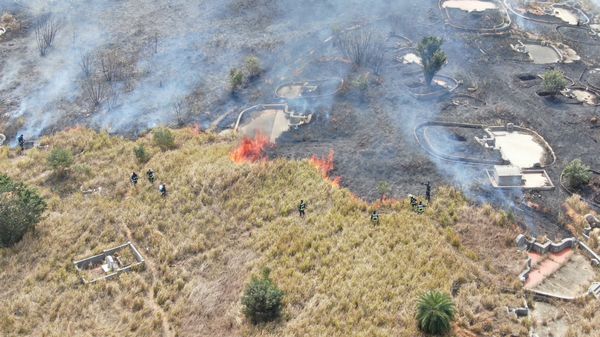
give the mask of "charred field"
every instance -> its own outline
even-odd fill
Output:
[[[153,213],[148,226],[139,224],[141,215],[129,215],[140,228],[133,228],[133,236],[145,246],[150,260],[159,261],[148,275],[122,279],[120,285],[131,286],[145,296],[137,318],[155,315],[136,328],[130,317],[112,317],[131,334],[152,332],[162,325],[161,335],[172,336],[171,329],[185,335],[286,335],[348,333],[357,324],[366,335],[415,334],[415,326],[404,329],[414,312],[404,310],[399,321],[382,312],[371,322],[361,322],[358,304],[345,303],[339,311],[354,310],[353,321],[344,321],[343,315],[327,317],[312,327],[303,315],[322,315],[323,307],[297,284],[308,286],[311,271],[334,284],[325,263],[320,270],[312,256],[289,259],[280,250],[287,238],[273,237],[262,229],[283,230],[289,240],[302,231],[282,197],[275,204],[286,211],[266,211],[272,191],[286,188],[284,174],[298,174],[289,194],[302,199],[301,191],[316,198],[332,198],[351,209],[336,219],[375,208],[391,212],[396,220],[414,217],[404,203],[409,194],[424,200],[428,183],[434,188],[426,225],[441,224],[432,234],[460,252],[461,276],[436,285],[445,289],[463,282],[467,290],[460,303],[460,321],[455,328],[457,336],[494,335],[507,330],[522,336],[538,323],[497,316],[500,309],[536,302],[500,273],[518,274],[512,238],[518,233],[555,242],[571,237],[592,241],[595,234],[582,239],[582,215],[600,211],[595,204],[584,202],[597,195],[597,174],[581,200],[561,184],[564,169],[577,158],[596,172],[600,171],[600,4],[593,0],[554,3],[514,0],[469,2],[488,9],[445,7],[446,0],[409,1],[359,0],[292,1],[288,0],[207,0],[192,4],[187,1],[103,1],[92,4],[34,0],[0,1],[0,102],[0,135],[7,137],[0,155],[0,168],[37,186],[53,199],[53,214],[73,212],[56,204],[62,198],[91,208],[92,202],[74,197],[76,186],[52,187],[46,171],[34,165],[56,141],[86,158],[85,167],[100,165],[85,153],[99,153],[102,165],[113,165],[123,177],[148,165],[129,164],[116,148],[131,152],[135,144],[147,145],[152,156],[184,162],[181,169],[157,160],[150,162],[183,174],[198,173],[212,177],[214,188],[224,188],[224,196],[233,198],[238,182],[252,175],[252,188],[239,188],[248,195],[271,175],[278,180],[261,190],[258,224],[243,224],[244,211],[230,227],[207,210],[202,216],[223,226],[214,232],[185,227],[201,238],[195,241],[165,229],[162,217]],[[268,326],[265,333],[243,322],[237,296],[246,280],[261,266],[276,267],[274,260],[289,268],[273,272],[292,295],[283,321],[292,323],[285,327]],[[535,188],[497,188],[490,181],[496,162],[507,163],[489,130],[511,133],[513,127],[532,133],[532,143],[545,151],[522,170],[544,170],[551,183]],[[418,44],[427,36],[439,37],[446,57],[428,85]],[[153,130],[164,127],[175,130],[177,144],[202,165],[200,170],[178,150],[162,154],[150,141]],[[200,193],[174,173],[170,176],[192,199],[200,195],[233,212],[244,202],[223,200],[202,188]],[[431,142],[443,156],[429,151],[420,138],[418,128],[428,122],[450,123]],[[115,184],[115,190],[102,197],[105,206],[111,198],[131,198],[139,194],[127,191],[127,185],[112,178],[94,180],[98,185]],[[26,333],[56,333],[60,321],[46,330],[21,324],[12,311],[6,311],[5,331],[18,325]],[[229,166],[242,161],[231,144],[241,142],[250,149],[257,166]],[[132,237],[131,229],[105,222],[120,228],[118,235],[97,230],[106,245]],[[544,76],[553,70],[563,75],[566,85],[555,93],[548,90]],[[485,288],[485,299],[496,303],[485,309],[472,304],[482,299],[477,290],[485,278],[494,282],[494,289]],[[570,308],[588,318],[591,305],[572,302],[564,306],[550,300],[552,308]],[[250,140],[242,131],[253,121],[252,130],[273,130],[271,144],[261,134]],[[194,289],[183,285],[200,274],[210,280],[214,293],[193,282]],[[20,134],[33,144],[32,154],[21,156],[17,139]],[[135,306],[133,297],[117,290],[121,308]],[[189,299],[199,292],[213,302],[209,309]],[[497,224],[490,236],[474,225],[477,221]],[[467,274],[466,262],[484,266],[477,277]],[[184,309],[189,305],[208,322],[195,326],[195,317]],[[45,271],[58,293],[58,278],[73,278]],[[328,182],[322,183],[306,163],[316,165]],[[569,318],[569,324],[578,334],[597,323],[578,326]],[[501,242],[499,261],[492,261],[495,241]],[[218,235],[228,236],[226,245],[211,244]],[[78,171],[75,184],[92,188]],[[165,242],[163,234],[182,241],[178,245]],[[312,238],[302,237],[292,256]],[[70,254],[90,253],[90,249],[72,248]],[[294,88],[279,96],[279,88],[288,84]],[[74,293],[62,294],[73,308]],[[187,209],[193,208],[182,195],[178,200]],[[94,291],[115,291],[111,286],[98,286]],[[321,242],[320,250],[331,250],[331,242]],[[194,146],[207,147],[207,159]],[[110,169],[98,166],[98,171],[110,177]],[[453,156],[483,159],[474,163]],[[329,227],[325,232],[335,237],[339,231]],[[223,176],[211,171],[213,161]],[[156,274],[172,268],[163,279]],[[319,207],[336,208],[320,200]],[[295,261],[308,267],[295,270]],[[208,276],[194,268],[208,268]],[[33,173],[22,172],[31,164]],[[225,296],[220,306],[216,296]]]

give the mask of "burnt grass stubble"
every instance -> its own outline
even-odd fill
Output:
[[[423,16],[416,16],[417,23],[399,32],[415,41],[424,35],[419,28],[433,35],[442,36],[446,41],[444,47],[450,63],[440,72],[464,81],[455,93],[474,96],[487,102],[485,106],[451,104],[452,94],[438,100],[418,101],[408,94],[405,84],[421,75],[405,76],[391,65],[391,52],[386,55],[387,66],[381,85],[371,84],[365,99],[359,99],[353,92],[341,97],[336,95],[332,109],[326,113],[318,112],[311,124],[283,135],[270,153],[270,157],[307,158],[314,154],[325,156],[331,149],[335,150],[335,168],[331,175],[342,177],[342,184],[364,198],[374,200],[378,198],[377,183],[385,180],[392,188],[392,197],[403,198],[409,193],[423,195],[425,189],[422,183],[429,181],[435,186],[442,184],[461,185],[474,202],[489,202],[514,214],[523,229],[537,235],[545,235],[554,239],[571,236],[560,222],[560,206],[568,196],[558,185],[560,174],[567,163],[578,157],[594,168],[600,167],[599,150],[600,132],[590,127],[590,119],[597,115],[596,108],[581,105],[565,104],[559,100],[551,100],[537,96],[536,91],[541,89],[541,83],[527,88],[513,80],[518,73],[540,74],[552,68],[560,70],[577,81],[589,62],[598,54],[590,46],[561,39],[551,25],[534,25],[526,21],[527,29],[551,40],[564,42],[577,51],[583,60],[570,64],[540,65],[524,62],[524,58],[511,50],[509,43],[516,43],[511,34],[504,36],[480,36],[475,33],[464,33],[434,22]],[[553,191],[499,192],[491,189],[483,172],[484,168],[448,163],[430,158],[418,145],[412,135],[412,129],[417,122],[430,119],[496,125],[502,125],[509,122],[536,130],[551,145],[557,157],[556,163],[546,169],[556,187]],[[539,205],[541,210],[533,210],[525,205],[524,200],[529,200]],[[464,176],[458,182],[452,171],[464,172]],[[476,92],[468,92],[467,87],[479,87]],[[321,65],[315,73],[324,73]]]
[[[481,36],[475,33],[459,31],[444,24],[436,1],[405,12],[382,17],[367,25],[385,37],[392,33],[401,34],[416,42],[426,35],[441,36],[445,41],[443,48],[450,60],[440,73],[464,81],[453,95],[467,94],[482,100],[488,104],[451,105],[453,94],[436,100],[420,101],[409,95],[406,85],[420,79],[422,74],[408,75],[402,73],[393,59],[395,51],[387,49],[381,78],[368,69],[355,69],[343,62],[327,59],[341,54],[332,42],[318,46],[331,30],[327,23],[306,25],[298,28],[307,30],[292,37],[288,47],[285,39],[263,48],[249,48],[248,53],[260,56],[266,74],[249,82],[237,93],[208,94],[200,89],[197,95],[207,103],[195,110],[209,112],[186,114],[182,123],[214,127],[217,131],[231,127],[243,107],[256,104],[278,102],[274,95],[275,88],[283,82],[343,76],[347,82],[360,75],[369,74],[371,81],[365,94],[356,89],[328,98],[326,103],[315,101],[302,106],[315,114],[310,124],[284,134],[268,153],[270,158],[308,158],[313,155],[324,156],[335,150],[335,168],[331,175],[342,177],[342,184],[364,199],[373,200],[380,198],[376,185],[383,180],[391,186],[390,197],[403,198],[409,193],[423,195],[426,190],[422,183],[431,182],[434,187],[444,184],[459,185],[475,203],[488,202],[515,214],[524,229],[553,238],[569,235],[559,223],[560,205],[568,195],[558,187],[560,173],[567,163],[578,157],[593,168],[600,169],[599,143],[600,130],[590,128],[589,118],[598,115],[595,108],[552,101],[536,95],[541,85],[523,86],[514,77],[524,73],[539,74],[551,68],[558,69],[577,81],[586,68],[592,66],[599,53],[594,46],[563,40],[553,26],[518,20],[514,22],[510,34],[503,36]],[[489,187],[483,167],[463,166],[433,159],[420,148],[413,137],[413,128],[419,122],[432,119],[460,122],[500,125],[509,122],[534,129],[543,136],[555,151],[558,161],[546,170],[557,187],[554,191],[534,191],[526,193],[525,197],[539,204],[544,212],[528,209],[521,201],[524,197],[518,193],[498,193]],[[553,41],[564,42],[577,51],[583,60],[570,64],[540,65],[524,62],[524,57],[512,51],[509,44],[517,42],[513,34],[520,34],[519,30],[533,32]],[[75,124],[85,124],[85,119],[67,116],[42,133],[50,133]],[[1,51],[5,54],[19,45],[4,42]],[[277,62],[289,65],[287,72],[272,71],[271,67],[284,68]],[[131,138],[139,135],[140,131],[133,129],[123,134]],[[13,127],[6,125],[7,136],[13,136]],[[302,40],[307,41],[308,48],[300,48]],[[468,91],[467,87],[478,87],[475,92]],[[20,33],[13,35],[14,40],[22,38]],[[240,63],[231,67],[243,67],[243,58]],[[461,179],[456,179],[456,172],[461,172]],[[11,102],[3,110],[11,109]]]

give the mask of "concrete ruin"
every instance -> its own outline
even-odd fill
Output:
[[[551,24],[566,24],[574,26],[586,25],[590,23],[590,19],[582,9],[563,3],[543,2],[531,0],[526,0],[519,2],[508,0],[504,0],[504,4],[509,11],[520,18],[540,23]]]
[[[574,49],[562,43],[546,41],[547,40],[538,40],[531,38],[523,40],[517,40],[515,44],[510,44],[511,49],[517,53],[526,54],[531,62],[535,64],[572,63],[581,59]]]
[[[80,277],[81,281],[85,284],[93,283],[99,281],[113,278],[124,272],[130,271],[144,264],[145,260],[133,243],[129,242],[122,245],[102,251],[102,253],[79,260],[72,261]]]
[[[491,183],[495,188],[504,189],[512,189],[516,188],[521,189],[550,190],[555,188],[550,178],[545,170],[539,169],[534,169],[524,170],[512,165],[495,165],[492,170],[485,170]]]
[[[535,131],[509,123],[504,126],[486,126],[475,124],[430,121],[420,124],[413,131],[418,144],[431,155],[438,158],[450,161],[468,164],[485,165],[491,167],[485,170],[492,185],[497,188],[542,189],[547,190],[555,188],[549,176],[543,168],[552,165],[556,159],[554,152],[548,143]],[[432,138],[439,137],[444,131],[436,130],[430,134],[428,130],[436,127],[445,128],[449,130],[461,129],[477,135],[471,136],[474,143],[479,145],[474,147],[465,147],[462,152],[452,153],[444,152],[441,148],[454,140],[445,139],[436,142]],[[467,143],[470,139],[461,136],[462,143]],[[465,154],[479,153],[479,157],[475,156],[465,156]],[[483,152],[476,147],[482,147]]]
[[[445,96],[451,93],[457,89],[460,84],[457,80],[451,77],[443,75],[437,75],[433,76],[432,85],[428,86],[422,81],[411,81],[406,84],[411,95],[417,99],[424,100],[438,98]]]
[[[505,7],[500,1],[490,0],[440,0],[437,5],[446,18],[446,24],[456,29],[474,32],[487,35],[502,34],[507,32],[512,23],[511,19]]]
[[[589,296],[593,296],[598,299],[600,298],[600,283],[598,283],[598,268],[600,264],[600,257],[586,245],[574,238],[568,238],[556,243],[549,241],[541,243],[534,238],[529,240],[522,234],[516,238],[516,243],[519,248],[528,252],[525,269],[519,276],[525,290],[531,293],[537,298],[543,300],[557,299],[570,301]]]
[[[234,131],[248,137],[255,137],[259,134],[267,136],[270,142],[273,143],[285,132],[291,129],[311,122],[312,114],[301,115],[289,110],[287,104],[263,104],[261,105],[256,105],[241,111],[235,124]]]
[[[280,86],[276,89],[275,94],[278,98],[289,100],[300,99],[315,99],[335,95],[341,88],[344,81],[340,78],[331,78],[333,79],[313,80],[298,82],[286,83]]]
[[[476,137],[477,142],[486,148],[497,150],[501,153],[503,159],[520,168],[540,168],[553,164],[555,159],[553,151],[543,138],[533,131],[525,128],[518,127],[511,123],[507,123],[504,127],[489,127],[484,129],[486,136],[480,138]],[[551,161],[545,156],[552,156]]]

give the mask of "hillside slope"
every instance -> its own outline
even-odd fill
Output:
[[[403,202],[390,201],[381,206],[382,220],[378,227],[370,224],[368,215],[373,206],[328,182],[308,161],[273,160],[250,164],[234,164],[229,157],[238,141],[187,129],[174,131],[178,149],[162,152],[153,144],[151,135],[132,141],[84,129],[73,129],[42,140],[44,147],[19,153],[0,151],[0,172],[38,188],[50,204],[43,221],[16,246],[0,250],[0,335],[71,336],[236,336],[419,336],[414,318],[417,296],[432,288],[450,292],[453,285],[460,290],[455,298],[459,310],[456,333],[469,337],[467,329],[480,335],[527,334],[527,328],[506,316],[506,305],[519,306],[523,302],[512,294],[503,294],[498,289],[512,286],[521,263],[513,263],[520,257],[513,248],[502,253],[483,249],[497,244],[510,246],[513,233],[504,216],[490,209],[472,209],[460,194],[449,188],[438,189],[435,204],[420,217]],[[137,245],[148,262],[145,269],[92,285],[81,285],[71,262],[130,240]],[[272,268],[272,279],[286,292],[284,314],[281,321],[253,328],[242,316],[240,298],[247,281],[264,267]],[[44,162],[53,146],[71,149],[76,157],[69,178],[59,181]],[[148,164],[138,166],[132,148],[142,143],[153,154]],[[451,225],[458,223],[464,235],[472,231],[489,232],[469,247]],[[306,219],[299,218],[295,209],[301,198],[308,202]],[[158,179],[152,186],[143,175],[149,167],[156,171]],[[127,180],[133,171],[140,173],[140,182],[134,189]],[[163,199],[156,188],[163,181],[170,193]],[[514,270],[500,263],[503,258],[516,266]],[[80,192],[96,188],[92,194]]]

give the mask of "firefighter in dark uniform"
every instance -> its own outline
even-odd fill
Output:
[[[21,150],[24,150],[24,147],[25,143],[23,134],[22,134],[20,135],[19,135],[17,139],[18,143],[19,147],[20,145]]]
[[[133,172],[130,178],[131,183],[132,183],[135,187],[138,181],[138,175],[134,172]]]
[[[304,200],[301,200],[298,208],[300,217],[304,217],[305,216],[306,202],[305,204]]]
[[[153,170],[151,169],[150,169],[146,172],[147,176],[147,177],[150,183],[153,184],[155,180],[155,174]]]
[[[370,216],[371,222],[377,225],[379,225],[379,215],[377,211],[375,209]]]
[[[431,200],[431,186],[430,182],[426,182],[428,183],[422,184],[426,186],[426,198],[428,202],[428,204]]]
[[[162,197],[166,197],[167,193],[166,186],[165,184],[161,183],[159,187],[159,192],[160,192]]]

